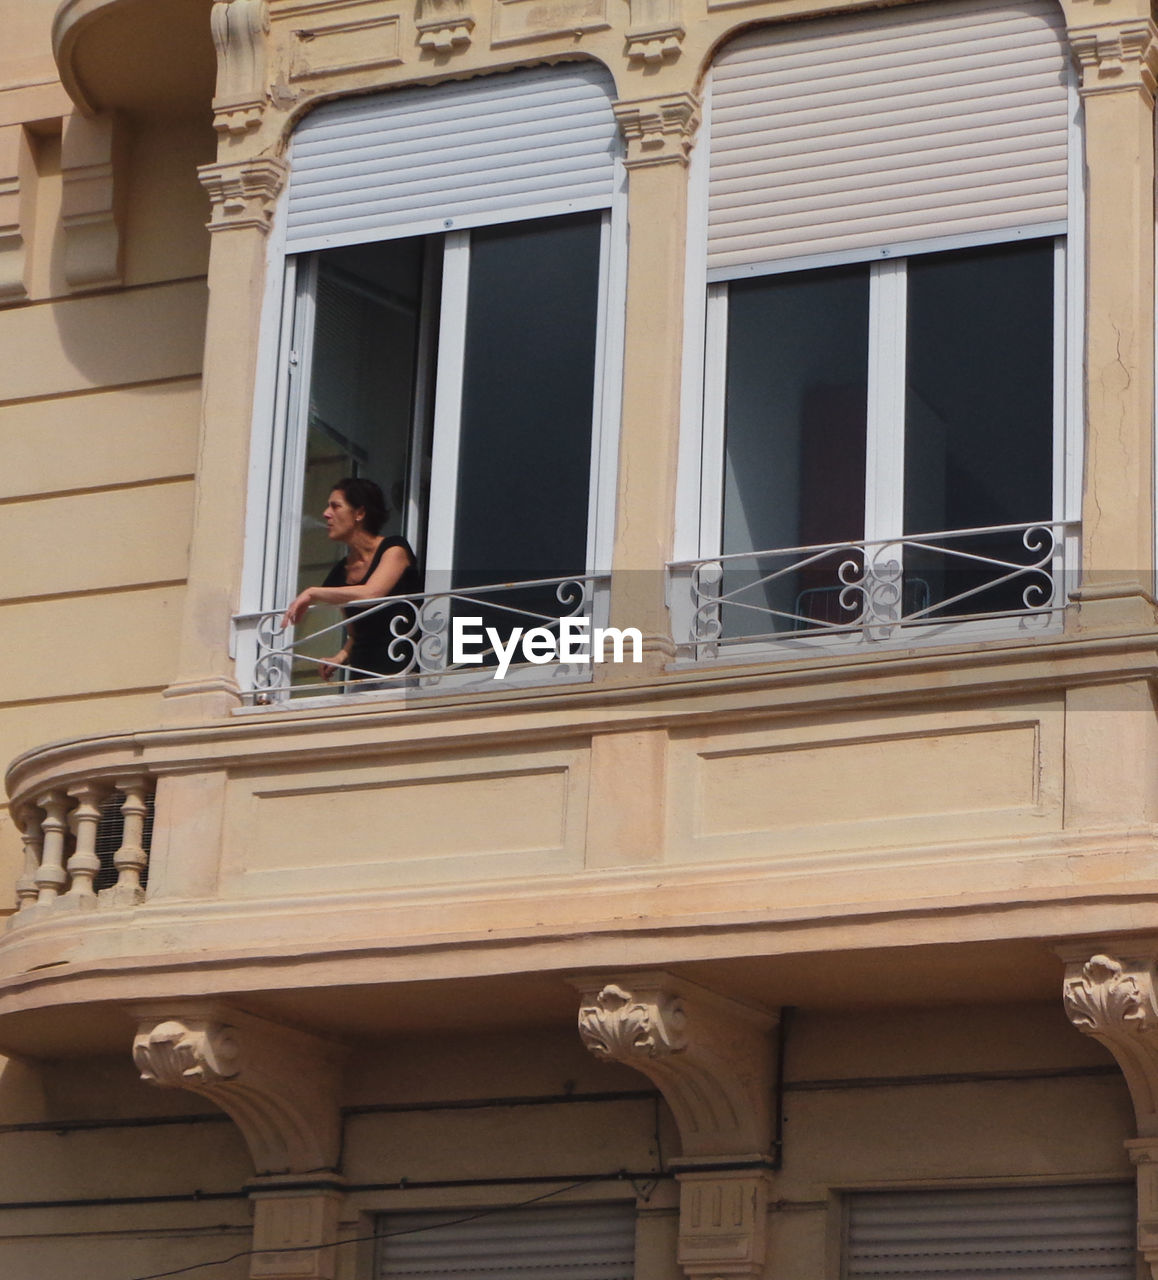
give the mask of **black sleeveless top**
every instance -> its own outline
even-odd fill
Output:
[[[410,666],[414,651],[413,643],[398,637],[412,635],[415,645],[417,640],[415,607],[407,601],[382,607],[363,619],[358,616],[372,606],[361,604],[344,605],[342,611],[349,624],[348,633],[352,641],[348,661],[350,667],[385,675],[399,674]],[[402,547],[410,562],[387,596],[420,594],[423,587],[413,550],[404,538],[395,536],[382,538],[365,573],[358,583],[347,582],[345,558],[333,566],[322,585],[326,588],[365,584],[376,569],[385,551],[393,547]],[[352,672],[351,679],[365,679],[370,677]],[[396,656],[390,657],[390,646],[393,641]]]

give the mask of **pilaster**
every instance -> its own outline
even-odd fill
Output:
[[[627,305],[615,544],[612,558],[617,584],[612,600],[612,626],[637,626],[644,635],[644,666],[631,668],[636,678],[658,672],[675,656],[664,591],[664,567],[670,558],[679,436],[688,199],[688,161],[699,118],[699,100],[689,92],[617,102],[614,110],[626,142],[628,178],[628,217],[631,250],[627,266]]]
[[[210,12],[211,29],[217,56],[217,86],[213,103],[215,129],[224,134],[243,134],[259,125],[268,100],[266,79],[267,37],[270,27],[267,0],[216,0]]]
[[[1129,940],[1090,957],[1088,949],[1062,951],[1067,964],[1063,995],[1066,1012],[1077,1029],[1102,1043],[1115,1057],[1127,1083],[1135,1113],[1138,1137],[1125,1145],[1137,1169],[1138,1223],[1138,1246],[1149,1266],[1151,1275],[1158,1280],[1158,1003],[1155,986],[1157,939]]]
[[[1078,625],[1083,628],[1153,626],[1158,618],[1154,605],[1153,385],[1154,373],[1154,156],[1153,123],[1155,71],[1158,66],[1154,23],[1146,18],[1129,18],[1071,25],[1067,31],[1079,75],[1083,107],[1086,184],[1086,463],[1082,519],[1083,579],[1078,594]]]
[[[240,703],[240,696],[228,647],[230,620],[238,605],[244,541],[244,510],[256,367],[260,342],[268,240],[276,202],[284,185],[288,166],[279,158],[260,156],[251,159],[213,163],[198,171],[212,204],[208,312],[203,377],[204,392],[195,500],[198,511],[213,510],[214,519],[196,521],[192,540],[176,679],[165,692],[167,718],[182,722],[216,718]]]
[[[682,1156],[671,1161],[680,1185],[679,1263],[692,1280],[762,1276],[766,1252],[770,1181],[771,1105],[774,1069],[770,1034],[776,1017],[663,972],[571,978],[580,992],[579,1031],[584,1044],[598,1058],[628,1065],[648,1077],[662,1093],[674,1115],[681,1136]]]

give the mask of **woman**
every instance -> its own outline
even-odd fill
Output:
[[[312,604],[341,605],[347,621],[345,642],[339,652],[321,662],[320,670],[323,680],[329,681],[340,667],[354,668],[351,679],[368,679],[367,673],[390,675],[404,671],[409,664],[409,654],[391,658],[389,648],[398,631],[390,629],[395,619],[403,618],[406,624],[397,630],[409,630],[415,615],[410,605],[384,606],[360,619],[365,606],[356,606],[356,601],[380,599],[394,594],[409,595],[423,591],[413,551],[404,538],[378,535],[387,515],[382,489],[372,480],[351,477],[340,480],[331,491],[323,516],[329,539],[347,545],[347,555],[336,563],[320,587],[308,587],[291,603],[283,618],[283,627],[299,622]]]

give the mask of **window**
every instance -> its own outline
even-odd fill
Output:
[[[320,583],[341,550],[328,540],[320,516],[333,483],[351,473],[379,482],[391,511],[384,533],[404,535],[416,550],[429,592],[454,592],[436,608],[414,610],[415,626],[399,640],[411,674],[446,668],[446,622],[455,611],[528,626],[570,612],[580,597],[560,584],[579,582],[587,609],[596,568],[609,560],[617,390],[621,168],[607,75],[594,67],[574,63],[567,68],[509,73],[328,104],[307,118],[294,137],[284,239],[286,270],[276,448],[271,464],[262,607],[273,611],[307,585]],[[340,627],[336,611],[313,609],[295,639],[298,681],[317,681],[316,660],[337,647],[331,634],[310,646],[307,626]],[[522,583],[497,595],[477,588]]]
[[[860,643],[943,633],[944,625],[1048,621],[1057,603],[1075,476],[1067,469],[1067,404],[1077,400],[1066,376],[1073,266],[1065,244],[1071,195],[1069,154],[1075,106],[1056,13],[1044,3],[1010,9],[970,2],[928,10],[901,10],[756,31],[726,47],[712,69],[708,162],[701,164],[707,211],[705,362],[697,528],[682,532],[692,638],[714,649],[721,643]]]
[[[375,1280],[403,1280],[407,1277],[468,1277],[472,1280],[508,1280],[515,1273],[524,1280],[633,1280],[635,1213],[631,1205],[588,1205],[493,1212],[466,1209],[456,1213],[387,1214],[376,1219],[379,1234]]]
[[[1133,1280],[1137,1272],[1135,1236],[1135,1192],[1132,1184],[1020,1187],[967,1190],[856,1193],[846,1197],[841,1280],[876,1280],[903,1275],[906,1280],[958,1280],[1015,1275],[1021,1280]]]

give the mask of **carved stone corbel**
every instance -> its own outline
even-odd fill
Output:
[[[768,1158],[772,1134],[773,1054],[770,1034],[777,1020],[771,1013],[736,1001],[664,972],[571,978],[580,993],[579,1032],[585,1046],[598,1058],[631,1066],[652,1080],[671,1108],[681,1135],[682,1157],[672,1161],[681,1187],[679,1263],[693,1280],[761,1276],[765,1259],[769,1195]]]
[[[133,1046],[133,1059],[144,1080],[164,1087],[183,1088],[210,1099],[233,1119],[243,1134],[259,1175],[306,1174],[337,1169],[340,1151],[339,1082],[343,1053],[338,1047],[305,1033],[218,1005],[200,1005],[183,1008],[139,1006],[133,1010],[140,1024]]]
[[[684,92],[666,97],[623,101],[614,105],[614,112],[627,145],[626,168],[633,169],[674,163],[687,165],[699,119],[699,99],[693,94]]]
[[[210,15],[211,31],[217,54],[217,86],[213,103],[215,128],[222,133],[241,134],[259,125],[267,102],[266,68],[267,54],[266,38],[270,29],[267,0],[215,0]]]
[[[1122,22],[1108,22],[1069,27],[1067,32],[1073,56],[1080,74],[1080,92],[1083,96],[1126,90],[1141,90],[1153,103],[1158,72],[1158,29],[1151,19],[1135,19]]]
[[[209,231],[214,232],[241,229],[256,229],[268,234],[277,200],[286,181],[288,167],[283,160],[272,157],[259,157],[254,159],[205,165],[198,169],[200,181],[209,194],[212,210]]]
[[[1154,1278],[1158,1280],[1158,1001],[1156,997],[1155,964],[1158,940],[1151,949],[1097,954],[1086,960],[1063,954],[1067,964],[1062,997],[1067,1014],[1077,1029],[1102,1043],[1114,1056],[1123,1072],[1135,1111],[1138,1138],[1125,1143],[1137,1170],[1138,1244]]]
[[[26,131],[22,124],[0,127],[0,303],[20,300],[27,296],[26,268],[27,264],[26,219],[28,195],[35,173],[32,155]]]
[[[626,32],[627,46],[626,51],[629,61],[655,66],[673,60],[679,56],[686,29],[681,21],[680,0],[630,0],[630,21]]]
[[[61,221],[64,235],[64,276],[73,288],[89,288],[120,284],[122,243],[120,209],[123,202],[123,129],[113,113],[88,117],[75,113],[64,121],[61,149],[62,189]]]
[[[466,0],[419,0],[418,16],[416,22],[419,46],[437,55],[446,55],[466,48],[471,43],[475,20]]]
[[[668,1101],[680,1130],[684,1157],[712,1157],[767,1154],[771,1137],[771,1097],[773,1062],[769,1035],[777,1020],[767,1012],[718,995],[695,984],[662,972],[570,979],[582,995],[578,1029],[585,1045],[597,1058],[624,1063],[649,1077]]]

